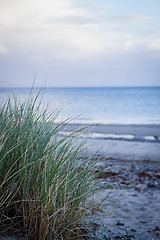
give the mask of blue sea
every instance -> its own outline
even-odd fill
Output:
[[[56,111],[61,110],[57,119],[59,121],[71,117],[75,118],[71,121],[74,123],[86,123],[109,124],[160,124],[160,87],[99,87],[95,88],[47,88],[43,91],[43,104],[48,104],[49,111]],[[3,103],[9,94],[13,91],[17,96],[22,101],[28,98],[31,89],[27,88],[16,88],[12,89],[8,88],[0,88],[0,102]],[[35,94],[39,91],[39,88],[34,90]]]

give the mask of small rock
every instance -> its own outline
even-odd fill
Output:
[[[153,231],[160,231],[160,227],[157,227],[157,225]]]
[[[145,211],[147,209],[143,207],[140,208],[141,211]]]
[[[148,183],[147,186],[151,188],[154,188],[155,187],[154,183]]]
[[[120,236],[115,236],[114,239],[119,240],[120,239],[121,240],[123,238]]]
[[[141,220],[140,223],[147,223],[147,221]]]
[[[135,189],[139,191],[144,191],[146,189],[146,185],[145,184],[142,184],[138,185]]]
[[[160,178],[160,172],[156,173],[153,175],[158,178]]]
[[[118,223],[115,225],[120,226],[124,226],[124,223],[120,222],[116,222]]]
[[[104,234],[103,238],[104,240],[108,240],[108,239]]]
[[[134,197],[135,197],[139,196],[136,194],[131,195]]]

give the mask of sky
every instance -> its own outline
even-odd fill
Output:
[[[76,87],[131,86],[160,86],[160,0],[55,0],[0,0],[0,86],[9,87],[31,87],[35,78],[36,80],[35,86],[44,86],[45,82],[47,87]]]

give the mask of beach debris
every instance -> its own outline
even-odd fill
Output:
[[[143,178],[152,177],[149,173],[146,173],[145,171],[141,171],[143,172],[138,173],[139,178]]]
[[[114,178],[119,175],[118,173],[110,172],[101,172],[97,170],[96,172],[97,174],[97,178]]]
[[[153,175],[158,178],[160,178],[160,172],[156,173]]]
[[[154,230],[152,231],[160,231],[160,227],[156,226]]]
[[[122,238],[122,237],[117,235],[117,236],[114,237],[115,240],[121,240]]]

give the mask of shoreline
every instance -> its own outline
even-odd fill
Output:
[[[93,215],[92,222],[93,225],[96,229],[97,236],[103,239],[123,239],[127,236],[129,237],[124,239],[133,239],[133,238],[141,240],[160,239],[160,231],[159,226],[160,222],[159,218],[160,206],[159,208],[160,194],[160,142],[134,141],[127,141],[124,139],[100,139],[96,138],[88,138],[87,145],[87,150],[83,152],[81,156],[82,158],[91,157],[94,153],[100,149],[99,156],[100,158],[98,162],[96,171],[99,172],[99,176],[96,182],[96,186],[102,189],[94,198],[93,202],[99,204],[108,195],[107,199]],[[81,127],[89,127],[89,133],[103,134],[130,135],[142,137],[149,136],[156,136],[160,137],[160,124],[91,124],[83,124],[71,123],[65,127],[64,131],[69,132],[75,131]]]
[[[87,145],[87,151],[81,154],[83,158],[83,154],[88,156],[92,155],[100,149],[99,154],[103,156],[111,159],[115,159],[118,161],[129,161],[160,162],[160,125],[114,125],[98,125],[90,127],[86,132],[89,132],[93,137],[87,137],[86,133]],[[62,134],[76,131],[78,128],[90,126],[91,125],[72,124],[68,124],[63,130]],[[152,140],[148,139],[143,139],[147,136],[153,136],[155,135],[159,137],[158,142],[156,139]],[[111,138],[103,138],[103,134],[116,134]],[[138,139],[133,137],[138,135]],[[118,138],[113,138],[116,136]],[[100,134],[100,137],[97,135]]]
[[[70,123],[65,127],[64,131],[70,131],[68,132],[76,131],[78,128],[83,127],[88,127],[91,132],[93,133],[108,134],[106,133],[123,134],[130,134],[136,136],[155,136],[160,137],[160,124],[90,124]]]

